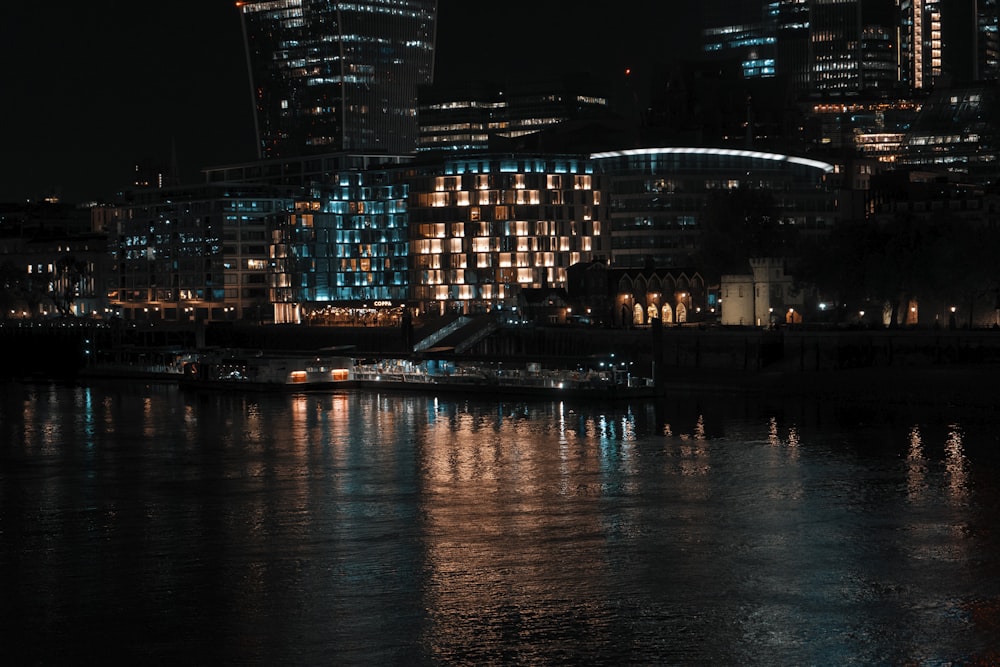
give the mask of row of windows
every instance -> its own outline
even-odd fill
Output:
[[[441,239],[449,237],[456,238],[490,238],[506,236],[517,236],[521,237],[538,236],[576,235],[580,229],[579,225],[572,221],[539,220],[535,221],[520,220],[522,221],[503,221],[464,223],[426,223],[417,225],[414,230],[416,238],[434,238]]]
[[[594,214],[597,209],[589,206],[529,206],[513,207],[500,205],[484,207],[475,206],[467,207],[418,208],[412,211],[410,217],[411,226],[428,222],[471,222],[488,221],[501,222],[532,220],[547,220],[572,221],[581,218],[585,220],[594,220],[595,227],[599,227],[598,216]]]
[[[693,250],[696,246],[693,237],[685,236],[654,237],[646,235],[631,236],[613,237],[612,244],[613,249],[647,249],[651,250],[678,249],[680,248]]]
[[[419,207],[436,208],[455,206],[461,207],[498,205],[519,206],[531,205],[536,206],[543,204],[558,205],[599,205],[601,201],[600,193],[596,191],[573,191],[553,190],[549,191],[529,190],[483,190],[463,191],[443,191],[421,194],[416,197],[415,205]]]

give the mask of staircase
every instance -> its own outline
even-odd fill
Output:
[[[417,352],[424,351],[434,346],[439,342],[465,325],[470,319],[465,316],[458,316],[457,318],[441,327],[419,341],[413,347],[413,351]]]
[[[480,341],[499,329],[501,319],[498,314],[488,314],[473,317],[459,316],[453,321],[417,342],[413,348],[415,352],[425,351],[434,347],[451,347],[455,353],[463,353]]]

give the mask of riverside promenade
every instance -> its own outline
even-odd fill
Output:
[[[602,364],[627,364],[635,375],[657,377],[666,393],[687,391],[794,393],[888,400],[974,400],[1000,406],[1000,329],[812,329],[791,327],[770,331],[751,328],[697,327],[663,327],[658,334],[652,328],[616,329],[580,326],[523,326],[500,329],[460,354],[446,347],[415,354],[399,328],[232,324],[197,326],[94,322],[87,320],[51,320],[44,323],[8,320],[0,324],[0,340],[5,357],[0,376],[73,378],[79,370],[110,348],[176,348],[231,347],[271,350],[336,350],[357,358],[435,358],[499,362],[513,366],[535,362],[552,366],[596,368]],[[414,339],[422,334],[419,324]]]

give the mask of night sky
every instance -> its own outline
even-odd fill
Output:
[[[4,139],[0,172],[0,201],[26,201],[57,193],[65,202],[103,199],[130,182],[133,165],[138,161],[170,165],[173,150],[185,182],[200,182],[200,168],[250,160],[255,158],[250,90],[238,14],[231,0],[175,0],[164,2],[94,0],[60,6],[39,2],[6,3],[0,23],[0,117]],[[691,53],[697,48],[701,1],[695,0],[621,0],[583,3],[576,0],[506,0],[495,5],[468,0],[440,0],[435,79],[446,82],[467,78],[501,80],[525,74],[536,76],[567,70],[611,75],[629,66],[640,71]]]

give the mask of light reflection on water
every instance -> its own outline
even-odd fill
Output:
[[[110,654],[156,662],[350,664],[386,661],[398,664],[580,663],[595,664],[928,664],[1000,660],[1000,562],[997,424],[982,415],[849,413],[809,402],[770,405],[744,400],[703,398],[627,406],[471,401],[367,393],[269,396],[186,393],[157,385],[74,387],[9,385],[0,405],[0,521],[3,628],[23,643],[26,664],[81,661]]]

